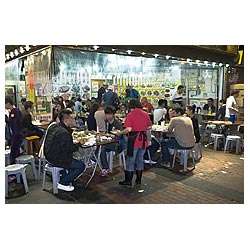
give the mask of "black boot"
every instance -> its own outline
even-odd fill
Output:
[[[133,171],[126,171],[125,169],[125,179],[124,181],[120,181],[119,184],[122,185],[128,186],[131,187],[132,185]]]
[[[140,187],[141,183],[142,174],[142,170],[136,170],[136,181],[137,187]]]

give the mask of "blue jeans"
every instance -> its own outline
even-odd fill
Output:
[[[100,157],[103,170],[104,169],[108,169],[108,166],[107,157],[106,153],[111,151],[115,151],[115,144],[113,143],[111,144],[107,144],[102,146]]]
[[[179,143],[175,140],[177,139],[170,139],[166,140],[162,140],[161,143],[162,157],[162,161],[165,162],[169,163],[170,161],[170,154],[168,148],[173,149],[191,149],[194,147],[184,147],[178,144]]]
[[[136,162],[136,170],[143,170],[144,168],[144,166],[143,157],[146,149],[144,148],[134,148],[133,157],[127,156],[126,172],[127,171],[134,171],[134,166]]]
[[[71,165],[72,166],[68,169],[65,169],[62,171],[61,172],[62,175],[60,180],[59,183],[66,186],[70,185],[71,182],[73,185],[74,180],[84,171],[85,167],[84,163],[83,163],[80,161],[73,159]],[[67,172],[68,170],[68,174]]]

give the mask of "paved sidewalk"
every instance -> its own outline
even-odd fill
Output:
[[[124,178],[123,168],[118,166],[118,162],[116,160],[113,172],[104,177],[100,177],[97,172],[87,189],[83,188],[86,181],[86,176],[81,177],[76,181],[75,191],[71,192],[66,192],[59,190],[58,196],[52,194],[52,186],[49,175],[47,176],[46,185],[49,191],[43,191],[41,187],[43,181],[35,181],[28,170],[28,183],[30,191],[28,194],[24,194],[24,190],[22,184],[10,183],[10,197],[17,197],[5,199],[6,204],[83,204],[244,204],[244,154],[238,155],[231,153],[225,153],[222,151],[213,151],[213,149],[203,147],[203,158],[196,162],[195,169],[184,175],[166,169],[157,164],[152,167],[145,166],[150,169],[144,171],[142,181],[142,186],[140,192],[135,188],[129,188],[118,185],[118,182]],[[192,166],[191,160],[188,166]],[[177,164],[177,168],[181,166]]]

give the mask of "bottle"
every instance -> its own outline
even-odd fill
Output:
[[[99,143],[100,141],[100,133],[96,133],[96,143]]]
[[[208,115],[211,115],[211,107],[208,107]]]
[[[84,130],[84,134],[87,135],[88,135],[88,128],[87,121],[85,121]]]

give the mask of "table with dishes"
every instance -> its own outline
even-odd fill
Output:
[[[84,131],[79,130],[75,130],[72,134],[74,143],[80,143],[80,147],[78,151],[74,153],[74,158],[81,161],[85,164],[86,167],[84,173],[88,175],[90,177],[87,182],[85,186],[86,188],[94,176],[97,168],[98,167],[102,170],[100,159],[101,149],[102,151],[102,146],[107,144],[114,143],[118,143],[118,141],[110,137],[106,134],[102,133],[99,133],[95,131],[92,131],[86,134],[85,133]],[[91,169],[90,174],[86,172]]]

